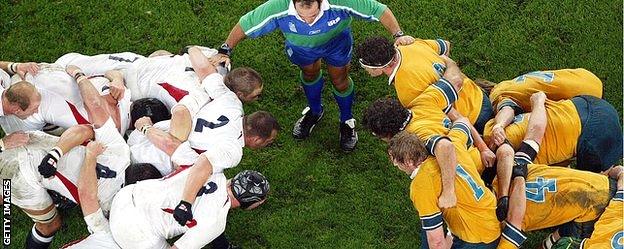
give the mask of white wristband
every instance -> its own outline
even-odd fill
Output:
[[[3,139],[0,139],[0,152],[3,151],[5,151],[5,147]]]

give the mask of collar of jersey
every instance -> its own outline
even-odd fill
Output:
[[[401,65],[402,57],[401,52],[397,47],[396,49],[398,57],[398,63],[394,69],[389,77],[388,81],[388,85],[391,85],[393,82],[395,77],[398,70]]]
[[[414,179],[418,173],[418,172],[420,168],[421,167],[417,167],[412,173],[411,172],[410,179]]]
[[[295,8],[293,1],[290,1],[289,7],[287,13],[289,15],[295,16],[296,18],[302,22],[307,24],[310,26],[314,25],[323,15],[325,11],[329,10],[330,8],[329,2],[327,0],[323,0],[321,3],[320,10],[319,14],[311,24],[306,23],[298,14]]]

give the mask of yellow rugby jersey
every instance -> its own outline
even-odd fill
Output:
[[[444,220],[452,234],[464,241],[472,243],[488,243],[497,239],[500,235],[500,226],[495,214],[496,204],[495,196],[485,185],[477,171],[466,148],[471,142],[470,133],[466,125],[456,123],[448,134],[456,149],[458,162],[456,169],[455,190],[457,198],[457,206],[453,208],[442,210],[437,205],[438,199],[441,193],[441,179],[440,170],[435,158],[431,156],[422,163],[412,181],[410,187],[410,197],[420,217],[422,228],[428,231],[440,227]]]
[[[453,102],[457,100],[457,93],[451,84],[443,79],[441,79],[430,86],[420,95],[414,100],[415,106],[410,109],[412,116],[406,128],[406,130],[417,135],[423,141],[428,141],[427,147],[431,153],[433,149],[440,136],[444,136],[448,133],[451,122],[446,115],[449,110]]]
[[[404,107],[409,108],[416,106],[415,100],[426,88],[439,80],[442,76],[446,67],[444,61],[440,57],[441,54],[447,54],[448,50],[448,42],[439,39],[437,40],[418,40],[410,45],[398,47],[401,60],[399,64],[389,79],[390,82],[394,81],[394,85],[399,101]],[[477,120],[482,108],[484,95],[482,90],[471,79],[465,78],[463,87],[459,94],[459,98],[454,106],[462,115],[466,117],[474,124]]]
[[[493,88],[489,96],[493,106],[498,110],[504,106],[509,106],[522,109],[522,112],[529,112],[531,109],[530,96],[534,93],[540,91],[544,92],[548,99],[555,100],[571,99],[575,96],[582,95],[591,95],[600,98],[602,97],[602,82],[598,77],[586,69],[580,68],[576,69],[568,69],[544,71],[537,71],[528,73],[510,80],[500,82]]]
[[[589,249],[594,248],[624,248],[624,223],[622,216],[624,212],[623,205],[623,197],[624,191],[619,190],[610,202],[606,209],[595,224],[595,228],[590,238],[582,240],[581,247]]]
[[[571,221],[580,222],[585,222],[597,219],[609,202],[609,181],[607,177],[603,175],[586,171],[582,171],[563,167],[559,167],[536,164],[530,164],[528,167],[528,176],[526,182],[526,212],[523,221],[523,231],[532,231],[557,226]],[[493,189],[497,189],[497,179],[493,184]]]
[[[550,165],[565,161],[575,156],[579,135],[580,137],[582,127],[580,118],[574,104],[571,100],[567,100],[555,101],[547,100],[545,106],[547,120],[547,124],[543,139],[540,145],[540,149],[533,163]],[[523,113],[516,116],[511,124],[505,128],[505,133],[508,140],[516,151],[519,148],[527,132],[530,113]],[[492,134],[492,129],[495,123],[494,118],[486,123],[484,131],[484,140],[488,142]]]

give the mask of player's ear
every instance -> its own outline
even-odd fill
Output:
[[[246,210],[251,210],[256,208],[264,203],[267,199],[268,198],[264,198],[264,199],[253,204],[248,207],[249,208],[243,209]]]

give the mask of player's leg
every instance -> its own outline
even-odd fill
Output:
[[[286,50],[289,60],[294,64],[300,66],[300,81],[309,106],[306,107],[302,113],[303,116],[295,123],[293,130],[293,137],[297,139],[306,139],[310,134],[313,129],[322,117],[324,112],[322,106],[322,91],[324,86],[324,82],[321,70],[321,65],[319,53],[319,49],[315,48],[303,48],[292,46],[287,43],[286,46]]]
[[[355,129],[355,120],[352,113],[352,107],[354,103],[355,89],[353,81],[349,76],[350,62],[352,54],[353,39],[350,30],[345,30],[335,38],[328,43],[328,46],[323,58],[327,64],[328,72],[332,82],[334,99],[338,105],[340,113],[340,142],[341,148],[345,151],[352,151],[356,146],[358,138]]]
[[[509,199],[509,190],[511,182],[511,174],[514,162],[514,151],[512,147],[508,143],[504,143],[496,150],[497,166],[496,168],[497,172],[497,179],[498,183],[496,192],[498,199],[497,210],[496,210],[498,221],[504,221],[508,213]]]

